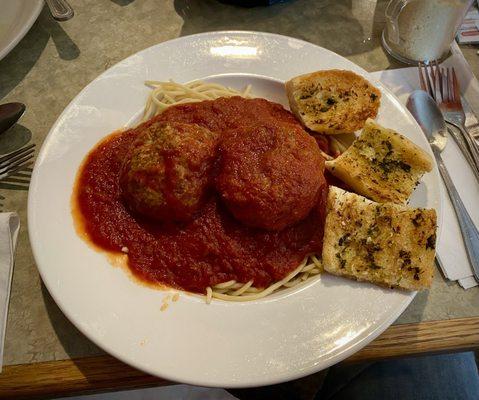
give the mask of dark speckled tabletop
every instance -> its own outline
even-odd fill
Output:
[[[70,0],[75,10],[75,17],[69,21],[60,23],[53,21],[46,7],[28,34],[10,54],[0,62],[0,102],[20,101],[27,105],[27,112],[14,130],[20,141],[30,140],[40,145],[60,113],[82,88],[111,65],[142,49],[179,36],[214,30],[237,29],[273,32],[306,40],[341,54],[369,71],[397,68],[403,66],[387,56],[380,45],[380,36],[384,23],[384,10],[387,2],[379,0],[294,0],[268,7],[242,8],[210,0]],[[65,317],[48,294],[39,277],[29,244],[26,219],[27,190],[0,184],[0,194],[6,197],[3,207],[3,211],[14,210],[19,212],[22,221],[12,288],[5,347],[4,364],[9,365],[55,360],[101,354],[100,350],[81,334]],[[438,273],[431,291],[420,293],[396,323],[440,320],[479,315],[479,287],[465,291],[455,284],[445,282]],[[477,71],[478,57],[474,48],[462,48],[473,70]],[[0,142],[0,153],[11,144],[3,138]]]

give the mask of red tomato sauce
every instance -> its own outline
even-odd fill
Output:
[[[74,214],[90,241],[100,248],[109,252],[120,253],[123,248],[128,248],[128,266],[135,276],[150,283],[156,283],[197,293],[205,293],[206,287],[234,279],[239,282],[247,282],[253,278],[255,287],[264,287],[283,278],[299,264],[308,253],[321,253],[327,189],[325,184],[317,205],[304,220],[279,232],[270,232],[249,228],[234,219],[213,193],[194,220],[181,224],[167,224],[148,221],[130,212],[123,201],[119,184],[120,170],[129,147],[138,133],[133,129],[111,135],[98,144],[87,156],[79,172],[73,195],[73,201],[78,213]],[[154,118],[158,120],[196,123],[218,132],[258,122],[276,124],[284,122],[298,124],[293,115],[278,105],[262,99],[247,100],[236,97],[175,106]]]

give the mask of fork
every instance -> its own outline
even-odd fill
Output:
[[[35,144],[31,144],[9,154],[0,157],[0,181],[10,176],[16,172],[20,170],[25,169],[33,163],[31,160],[34,156]]]
[[[426,63],[420,62],[418,66],[419,77],[421,88],[430,94],[434,98],[440,109],[446,122],[458,129],[460,133],[460,136],[454,129],[447,129],[463,153],[471,168],[477,180],[479,181],[479,147],[473,138],[466,129],[465,124],[465,114],[461,102],[459,85],[454,68],[441,68],[436,60]]]

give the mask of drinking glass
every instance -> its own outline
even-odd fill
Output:
[[[473,0],[391,0],[386,9],[386,25],[382,37],[383,46],[390,55],[405,63],[415,64],[419,61],[430,61],[444,58],[449,52],[450,46],[461,23]]]

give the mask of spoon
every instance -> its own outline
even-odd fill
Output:
[[[4,132],[14,125],[23,114],[26,108],[23,103],[8,103],[0,105],[0,134]]]
[[[431,147],[447,190],[457,217],[469,261],[473,268],[475,278],[479,281],[479,231],[475,226],[457,191],[442,159],[441,154],[447,144],[446,125],[441,112],[434,100],[425,92],[420,90],[415,90],[410,96],[407,102],[406,106],[419,124],[428,140]]]

